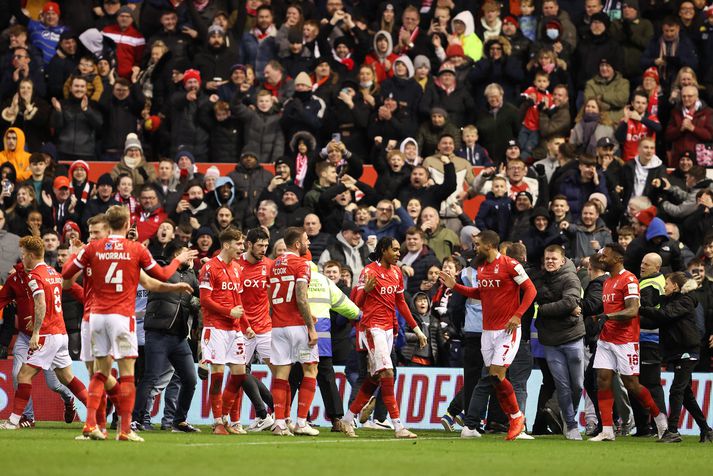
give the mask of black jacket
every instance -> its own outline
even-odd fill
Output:
[[[197,308],[191,304],[192,296],[182,292],[164,293],[149,292],[144,320],[144,330],[184,337],[188,335],[190,320],[197,315]],[[173,283],[185,282],[193,287],[194,293],[198,293],[198,283],[195,273],[192,269],[177,270],[166,282]]]
[[[640,307],[639,312],[641,319],[641,326],[645,328],[659,328],[660,347],[665,360],[676,360],[686,353],[697,356],[700,348],[700,334],[695,321],[697,301],[692,293],[686,293],[676,292],[669,296],[663,296],[660,308],[650,307]]]
[[[590,348],[592,352],[596,347],[597,338],[601,328],[597,322],[592,317],[603,312],[603,304],[602,300],[603,284],[608,275],[605,274],[590,281],[585,289],[581,303],[582,314],[584,317],[584,321],[586,332],[585,342]]]
[[[439,210],[442,202],[456,190],[457,181],[454,162],[450,162],[444,165],[444,178],[442,184],[438,184],[428,187],[414,188],[410,183],[405,187],[401,189],[398,195],[398,199],[403,203],[407,203],[412,198],[417,198],[421,203],[423,208],[430,206]]]
[[[535,324],[538,330],[538,337],[541,344],[552,346],[564,344],[581,338],[586,334],[582,316],[573,316],[572,311],[581,303],[581,286],[574,265],[568,258],[565,263],[558,271],[552,273],[544,271],[536,280],[538,312]]]

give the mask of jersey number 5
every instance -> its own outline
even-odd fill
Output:
[[[294,294],[294,286],[295,284],[293,276],[283,276],[280,278],[270,278],[270,283],[274,287],[271,299],[272,304],[278,304],[291,302]],[[278,297],[278,295],[282,286],[281,285],[286,282],[287,284],[287,289],[285,297]]]
[[[109,267],[106,274],[105,279],[105,284],[112,284],[116,285],[116,292],[123,292],[123,270],[117,270],[118,262],[112,262]]]

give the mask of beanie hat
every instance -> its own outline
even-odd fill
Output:
[[[602,12],[599,12],[591,16],[590,23],[593,22],[597,21],[602,23],[608,28],[610,27],[611,21],[609,17],[606,13]]]
[[[51,11],[57,14],[58,15],[60,15],[60,8],[58,4],[58,3],[49,1],[45,3],[42,8],[42,13],[46,13]]]
[[[183,81],[184,87],[188,80],[192,79],[196,79],[199,83],[200,86],[201,80],[200,71],[193,69],[189,69],[184,72],[184,73],[182,81]]]
[[[646,69],[643,74],[643,78],[647,78],[648,77],[652,78],[657,82],[655,83],[659,84],[660,78],[658,70],[655,66],[653,66]]]
[[[635,217],[638,221],[647,226],[649,226],[651,222],[657,215],[657,210],[655,206],[650,207],[645,209],[638,212]]]
[[[451,44],[453,45],[449,45],[446,49],[446,56],[447,58],[458,57],[464,57],[465,55],[464,50],[462,46],[458,44]]]
[[[214,239],[214,234],[212,229],[208,226],[204,226],[197,229],[196,236],[195,234],[196,239],[204,235],[207,235]]]
[[[429,114],[433,115],[435,114],[440,115],[445,118],[449,117],[447,112],[444,108],[440,107],[432,107]]]
[[[221,173],[217,166],[212,166],[207,169],[207,170],[204,175],[205,178],[212,177],[216,178],[220,177]]]
[[[608,205],[608,200],[606,196],[602,193],[598,192],[594,192],[589,196],[589,200],[596,200],[603,204],[604,211],[606,209]]]
[[[66,241],[67,234],[72,231],[75,231],[79,236],[81,240],[81,231],[79,225],[73,221],[68,220],[65,223],[62,230],[62,241]]]
[[[303,40],[303,34],[300,28],[291,28],[288,32],[287,38],[289,43],[292,44],[302,44]]]
[[[108,185],[112,187],[113,189],[114,185],[114,181],[112,178],[110,173],[103,173],[99,178],[97,182],[97,186]]]
[[[562,26],[560,21],[555,18],[551,18],[553,19],[548,20],[545,25],[546,29],[556,29],[561,32],[562,30]]]
[[[446,73],[456,74],[455,68],[452,63],[446,61],[446,62],[443,63],[439,69],[438,74],[439,75]]]
[[[312,86],[312,82],[308,74],[304,72],[300,72],[296,77],[294,81],[294,85],[296,86],[301,84],[311,88]]]
[[[124,5],[118,10],[117,15],[118,16],[122,14],[127,14],[131,15],[133,13],[133,9],[129,7],[126,5]]]
[[[73,177],[73,173],[76,168],[83,168],[87,174],[89,174],[90,168],[88,164],[88,163],[83,160],[76,160],[70,165],[68,175],[70,178]]]
[[[515,27],[519,27],[519,23],[517,19],[514,16],[510,15],[503,20],[503,24],[509,23],[510,24],[514,25]]]
[[[223,36],[225,36],[225,31],[221,26],[213,24],[208,29],[208,36],[212,36],[216,34]]]
[[[423,55],[417,55],[414,60],[414,65],[415,69],[417,69],[423,66],[426,66],[430,71],[431,67],[431,64],[429,58]]]
[[[132,148],[137,148],[143,152],[143,149],[140,141],[135,133],[129,133],[126,137],[125,143],[124,152]]]
[[[194,156],[190,151],[186,150],[179,150],[176,154],[174,158],[176,163],[178,163],[179,159],[184,156],[189,158],[191,162],[191,163],[195,164],[196,160]]]

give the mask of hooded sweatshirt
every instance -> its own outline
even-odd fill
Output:
[[[463,11],[455,16],[451,22],[451,28],[453,32],[454,21],[458,20],[465,24],[465,29],[464,33],[460,38],[465,55],[471,58],[475,62],[479,61],[483,55],[483,43],[479,37],[475,33],[475,24],[472,13],[468,11]]]
[[[376,82],[381,83],[385,78],[393,76],[393,65],[398,56],[397,54],[393,53],[393,41],[390,33],[381,29],[374,35],[373,42],[373,49],[365,58],[364,64],[368,65],[372,65],[376,74]],[[383,54],[378,53],[377,44],[377,39],[383,36],[387,40],[388,46],[386,52]],[[385,64],[387,60],[392,66],[388,69]]]
[[[655,155],[646,166],[641,163],[638,155],[635,159],[634,195],[635,196],[643,196],[648,176],[650,170],[661,166],[663,161],[657,156]]]
[[[12,127],[7,129],[3,137],[3,149],[0,153],[0,163],[9,162],[15,167],[16,175],[16,179],[18,183],[25,181],[31,177],[31,172],[29,168],[29,158],[31,154],[25,151],[25,144],[26,140],[24,132],[18,128]],[[15,132],[17,139],[17,144],[14,151],[9,150],[7,144],[7,135],[11,132]]]
[[[235,187],[234,183],[232,179],[228,177],[218,177],[216,180],[214,192],[215,202],[218,206],[231,206],[235,198]],[[219,188],[227,184],[229,184],[231,188],[231,193],[230,197],[227,201],[223,202],[221,198],[219,192]]]

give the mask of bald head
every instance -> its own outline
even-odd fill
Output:
[[[662,260],[659,254],[653,253],[648,253],[643,257],[641,264],[641,277],[644,278],[652,276],[660,272],[662,264]]]

